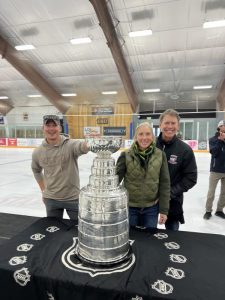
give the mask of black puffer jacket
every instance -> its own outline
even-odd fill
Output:
[[[170,176],[171,184],[171,197],[169,213],[168,218],[169,221],[175,220],[181,222],[179,223],[184,223],[183,208],[183,193],[188,191],[191,188],[197,183],[197,167],[195,157],[193,152],[189,145],[188,145],[175,136],[171,141],[167,142],[163,141],[161,132],[157,140],[157,147],[165,152],[167,158]]]

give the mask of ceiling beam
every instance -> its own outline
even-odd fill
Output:
[[[108,10],[107,5],[105,0],[89,0],[94,8],[100,23],[99,25],[101,26],[107,41],[108,47],[110,48],[114,61],[116,65],[122,81],[127,96],[133,111],[136,112],[138,105],[138,101],[135,89],[130,75],[128,69],[128,67],[121,48],[111,16]]]
[[[16,69],[45,97],[62,113],[66,112],[70,106],[64,101],[62,97],[42,76],[23,56],[23,53],[18,54],[18,51],[13,48],[4,38],[0,36],[0,53],[3,59],[5,59]],[[23,59],[20,59],[22,55]]]
[[[7,113],[13,109],[13,106],[7,102],[5,101],[0,101],[0,114],[5,115],[3,116],[7,115]]]

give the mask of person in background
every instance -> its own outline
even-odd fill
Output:
[[[161,132],[157,140],[157,147],[165,152],[167,159],[169,169],[171,185],[171,196],[169,212],[167,220],[165,224],[166,229],[172,230],[176,231],[179,230],[179,223],[183,224],[185,222],[184,218],[183,209],[183,193],[186,192],[194,186],[197,182],[197,167],[195,157],[192,149],[176,135],[179,129],[180,116],[179,116],[178,112],[172,109],[168,109],[160,115],[159,121],[159,125]]]
[[[221,120],[218,124],[217,131],[214,136],[209,139],[209,150],[211,154],[210,172],[209,181],[209,187],[207,196],[206,207],[206,211],[204,215],[204,219],[209,220],[212,216],[212,208],[215,195],[216,188],[219,181],[221,182],[221,185],[219,199],[217,203],[217,207],[215,215],[224,219],[225,219],[225,215],[223,209],[225,206],[225,120]]]
[[[129,220],[130,226],[137,226],[149,228],[157,228],[157,224],[164,224],[167,218],[170,196],[170,182],[168,168],[165,155],[162,151],[156,148],[155,139],[152,128],[148,122],[143,122],[136,129],[133,143],[128,151],[122,152],[118,158],[116,166],[117,174],[119,177],[119,182],[124,181],[124,185],[128,192],[129,196]]]
[[[41,190],[44,204],[45,204],[48,217],[55,217],[62,218],[63,216],[64,208],[66,210],[69,217],[77,222],[78,216],[78,201],[80,189],[80,185],[78,165],[78,157],[83,154],[87,153],[89,150],[88,145],[84,142],[77,141],[61,134],[60,118],[56,115],[45,115],[43,118],[43,130],[45,138],[41,145],[33,151],[31,167],[35,178]]]

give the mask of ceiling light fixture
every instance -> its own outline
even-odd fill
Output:
[[[74,45],[74,44],[78,45],[76,44],[82,44],[91,43],[92,41],[90,37],[86,37],[82,38],[75,38],[70,40],[70,43]]]
[[[32,98],[39,98],[43,96],[38,94],[34,94],[32,95],[27,95],[27,97]]]
[[[117,94],[117,91],[103,91],[102,94],[105,95],[112,95]]]
[[[146,93],[151,93],[160,92],[160,89],[158,88],[154,88],[156,89],[145,89],[143,90],[145,94]]]
[[[193,86],[193,89],[197,90],[200,89],[211,89],[212,87],[212,85],[204,85],[200,86]]]
[[[75,93],[62,93],[64,94],[60,94],[64,97],[68,97],[77,96],[77,94]]]
[[[19,45],[15,46],[15,49],[19,51],[30,50],[32,50],[36,48],[32,45],[27,45],[29,44],[25,45],[27,44],[23,45]]]
[[[0,100],[7,99],[9,98],[6,96],[0,96]]]
[[[147,36],[152,35],[152,30],[144,30],[140,31],[132,31],[128,33],[129,37],[134,37]]]
[[[225,25],[225,18],[224,20],[210,21],[204,22],[203,24],[203,28],[205,29],[209,28],[224,27]]]

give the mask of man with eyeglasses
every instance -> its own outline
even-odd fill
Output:
[[[225,213],[222,211],[225,206],[225,120],[222,120],[218,123],[216,135],[209,139],[209,148],[211,155],[210,173],[209,182],[209,187],[207,196],[206,207],[206,211],[203,218],[207,220],[212,217],[212,212],[213,202],[215,197],[215,193],[218,182],[221,181],[221,186],[219,199],[217,203],[217,207],[215,215],[221,218],[225,219]]]

